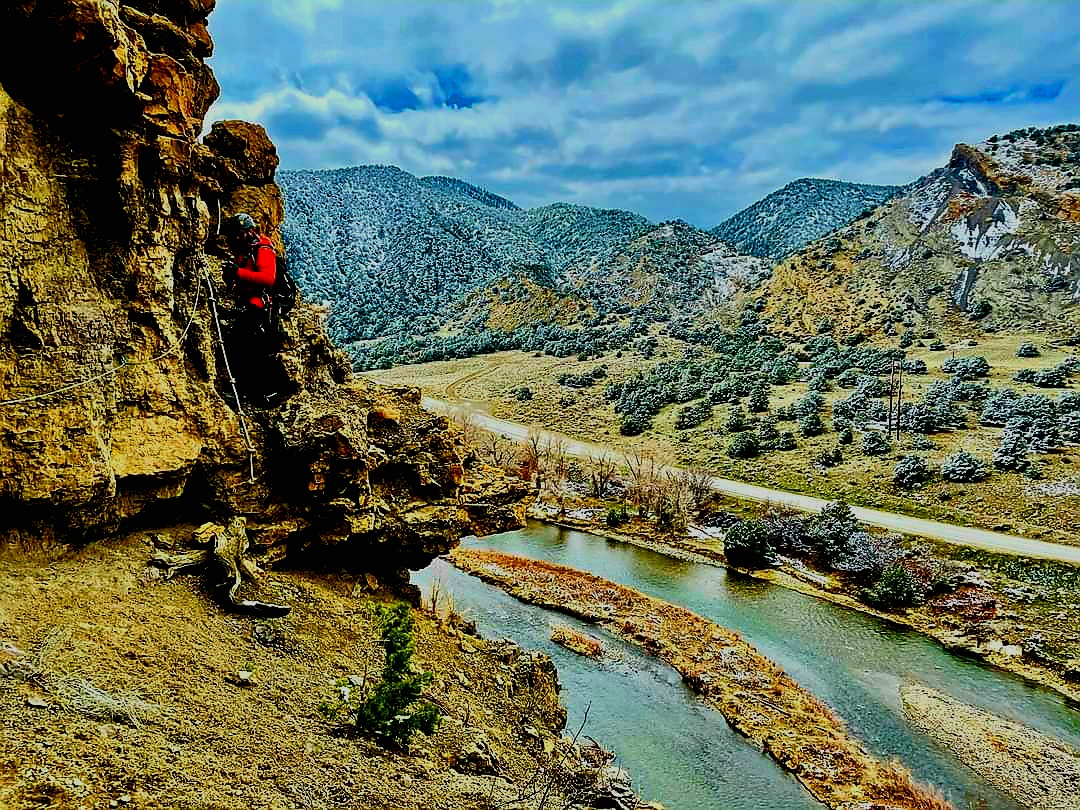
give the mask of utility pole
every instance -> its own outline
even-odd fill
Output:
[[[897,416],[896,421],[896,438],[899,443],[901,436],[901,407],[903,391],[903,370],[905,354],[903,352],[899,360],[898,379],[898,386],[896,412]]]
[[[896,361],[894,356],[890,363],[889,403],[887,422],[887,437],[891,437],[892,433],[892,426],[893,410],[895,393],[895,387]]]

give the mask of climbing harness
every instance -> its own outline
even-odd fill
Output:
[[[129,361],[125,358],[116,366],[89,378],[64,385],[43,393],[0,401],[0,408],[38,401],[84,387],[117,374],[127,368],[152,364],[171,356],[183,346],[197,316],[203,282],[206,286],[218,345],[234,398],[235,406],[248,456],[249,468],[249,483],[256,483],[255,460],[257,452],[252,440],[227,354],[217,306],[217,301],[205,253],[195,254],[199,277],[191,312],[178,340],[163,351],[147,360]]]

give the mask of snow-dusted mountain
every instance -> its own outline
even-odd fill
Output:
[[[468,295],[506,277],[525,277],[545,287],[560,287],[568,268],[602,262],[651,226],[645,218],[626,211],[559,204],[524,211],[505,198],[448,176],[418,178],[392,166],[363,166],[336,170],[280,172],[277,179],[285,198],[287,214],[283,228],[291,270],[308,299],[331,302],[330,329],[336,338],[346,343],[394,334],[428,334],[455,315]]]
[[[364,166],[337,170],[280,172],[277,179],[285,198],[287,214],[283,229],[291,271],[308,299],[331,302],[330,330],[337,339],[348,342],[386,335],[433,330],[466,294],[509,272],[547,273],[547,257],[520,223],[521,213],[507,201],[455,180],[436,178],[421,179],[391,166]]]
[[[804,248],[775,267],[767,291],[769,313],[795,330],[813,330],[826,321],[840,331],[897,332],[901,325],[934,329],[974,322],[993,328],[1060,328],[1075,330],[1080,320],[1080,125],[1070,124],[1044,129],[1023,129],[974,145],[958,144],[946,165],[906,188],[905,193],[837,232]]]
[[[742,253],[777,260],[794,252],[810,242],[846,225],[863,213],[900,194],[902,187],[892,186],[864,185],[833,180],[804,178],[792,182],[736,214],[711,231]]]
[[[634,239],[606,258],[588,263],[570,264],[564,276],[562,288],[585,299],[599,316],[636,314],[640,318],[656,321],[667,320],[675,316],[692,317],[709,313],[735,298],[737,293],[755,287],[768,276],[769,263],[759,258],[738,253],[716,236],[679,220],[659,224]]]

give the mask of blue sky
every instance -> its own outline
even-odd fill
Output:
[[[799,176],[828,177],[868,183],[905,183],[944,163],[953,144],[1027,126],[1080,122],[1080,17],[1075,0],[709,0],[701,2],[674,0],[467,0],[436,3],[332,0],[220,0],[210,22],[217,49],[212,63],[223,90],[209,120],[239,117],[265,124],[279,149],[283,168],[322,168],[371,163],[394,164],[412,173],[459,176],[527,206],[559,201],[633,209],[654,220],[679,217],[706,228]]]

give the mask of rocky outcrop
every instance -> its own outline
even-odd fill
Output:
[[[463,533],[492,531],[521,524],[520,487],[463,460],[459,441],[445,419],[422,411],[417,391],[386,390],[351,377],[347,361],[325,338],[320,310],[302,305],[285,324],[276,363],[292,396],[278,409],[250,413],[244,425],[231,399],[206,298],[220,277],[220,223],[237,210],[249,211],[279,247],[283,202],[274,180],[278,154],[261,126],[233,121],[216,124],[200,143],[204,117],[219,91],[206,59],[213,50],[206,23],[214,0],[144,0],[109,4],[91,0],[21,0],[0,9],[4,44],[0,67],[0,539],[31,545],[99,536],[126,521],[190,522],[231,513],[245,513],[253,541],[277,557],[301,549],[330,556],[334,565],[394,574],[420,565],[455,544]]]
[[[1044,129],[1020,130],[973,145],[957,144],[946,165],[906,187],[903,194],[778,264],[765,288],[766,318],[795,337],[827,327],[837,336],[855,332],[892,337],[907,329],[933,330],[943,337],[960,337],[988,330],[1036,330],[1071,334],[1080,298],[1080,208],[1076,176],[1080,161],[1080,125],[1063,125]]]

